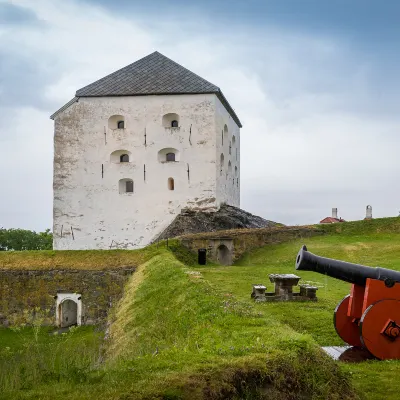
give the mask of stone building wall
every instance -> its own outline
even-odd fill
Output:
[[[199,249],[207,249],[207,258],[213,261],[225,265],[230,265],[247,252],[260,247],[270,244],[275,244],[324,234],[324,231],[313,227],[279,227],[275,228],[239,229],[180,236],[181,243],[191,251],[197,253]]]
[[[0,270],[0,324],[15,324],[28,323],[38,309],[44,319],[43,323],[47,325],[56,325],[56,297],[58,292],[80,293],[82,305],[82,324],[98,324],[104,322],[107,316],[109,308],[122,297],[124,284],[134,271],[134,268],[121,268],[117,270],[94,271],[80,270]]]
[[[130,249],[143,247],[167,227],[183,208],[197,210],[216,211],[223,202],[238,206],[240,197],[239,174],[239,162],[236,157],[240,141],[238,127],[215,94],[194,94],[188,95],[131,96],[111,97],[83,97],[55,116],[54,159],[54,199],[53,220],[54,250],[107,249]],[[133,193],[120,193],[125,180],[133,180]],[[179,123],[177,129],[168,124],[168,114],[174,114]],[[165,155],[169,150],[176,153],[176,162],[165,162]],[[224,125],[227,129],[223,150],[219,148]],[[219,160],[222,152],[226,155],[223,171],[220,170]],[[120,154],[129,154],[129,162],[119,162]],[[230,165],[229,142],[235,153]],[[123,119],[124,129],[117,129],[117,121]],[[169,178],[174,179],[174,190],[170,190]],[[236,146],[232,145],[234,135]]]

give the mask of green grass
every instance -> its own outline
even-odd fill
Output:
[[[55,251],[51,250],[35,251],[0,251],[0,269],[33,270],[60,269],[75,269],[98,270],[110,269],[122,267],[133,267],[141,264],[150,258],[156,250],[156,245],[140,250],[93,250],[71,251]]]
[[[272,315],[254,310],[252,303],[239,301],[221,292],[195,271],[178,261],[175,254],[189,263],[194,259],[180,247],[175,247],[174,252],[162,248],[133,275],[126,288],[125,296],[116,308],[110,329],[111,335],[105,344],[105,363],[97,365],[99,349],[87,352],[90,361],[82,381],[78,380],[81,362],[79,343],[68,351],[75,350],[77,359],[59,370],[58,379],[49,379],[46,373],[29,378],[33,384],[26,388],[18,385],[1,387],[4,398],[37,399],[52,399],[65,398],[66,394],[68,399],[184,399],[287,399],[348,399],[355,398],[348,380],[333,361],[323,354],[310,336],[299,333],[279,321]],[[2,366],[12,383],[11,373],[17,371],[4,362]],[[35,351],[29,348],[22,352],[35,360]],[[42,351],[51,359],[53,344]]]
[[[264,303],[251,305],[256,312],[268,313],[276,321],[286,324],[297,332],[311,335],[315,341],[322,346],[344,344],[337,335],[333,326],[333,312],[336,305],[350,291],[350,284],[312,272],[295,271],[294,266],[296,255],[302,244],[306,244],[309,251],[322,256],[373,266],[380,266],[400,271],[400,218],[336,224],[323,227],[330,235],[297,240],[293,242],[267,246],[247,254],[232,267],[202,267],[196,268],[207,281],[227,295],[250,304],[251,283],[265,283],[268,291],[273,291],[273,284],[269,283],[268,275],[272,273],[295,273],[301,277],[303,282],[311,282],[319,286],[317,303]],[[342,365],[342,369],[352,376],[353,383],[360,393],[368,399],[399,399],[400,382],[394,377],[400,373],[400,361],[370,361],[359,364]]]
[[[341,345],[341,340],[337,336],[332,324],[333,309],[348,292],[351,285],[314,273],[302,271],[297,272],[304,280],[318,285],[318,303],[254,303],[250,298],[252,283],[264,283],[273,291],[268,279],[270,273],[293,273],[295,257],[302,244],[307,244],[310,251],[324,256],[400,270],[400,218],[389,219],[321,226],[327,235],[309,238],[260,248],[246,255],[233,266],[227,267],[212,265],[201,267],[196,264],[196,257],[171,240],[170,248],[151,246],[141,251],[81,252],[38,252],[34,254],[14,254],[14,261],[26,269],[34,258],[37,266],[45,259],[46,269],[56,265],[90,268],[100,268],[130,265],[140,266],[126,285],[124,297],[113,309],[108,339],[103,341],[103,334],[91,328],[80,328],[62,336],[50,336],[47,328],[26,328],[19,330],[0,330],[0,398],[9,399],[194,399],[370,399],[398,399],[400,384],[396,378],[400,372],[400,361],[370,361],[359,364],[340,364],[333,361],[320,350],[320,345]]]
[[[101,358],[100,347],[102,335],[91,327],[84,327],[72,329],[68,334],[53,335],[54,328],[36,326],[10,329],[0,328],[0,397],[5,399],[18,398],[18,394],[30,391],[42,385],[62,384],[73,385],[87,381],[96,381],[102,376],[98,368]]]

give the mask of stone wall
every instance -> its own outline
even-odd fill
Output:
[[[207,258],[224,265],[229,265],[228,262],[232,263],[239,259],[243,254],[256,248],[271,244],[276,244],[293,240],[324,234],[322,229],[311,227],[279,227],[275,228],[245,229],[239,229],[214,232],[182,236],[179,238],[182,244],[191,251],[197,253],[198,249],[203,248],[207,249]]]
[[[0,325],[12,325],[24,323],[28,323],[38,310],[44,318],[43,325],[56,325],[56,299],[57,293],[68,292],[81,294],[82,308],[82,324],[99,324],[105,321],[109,308],[122,297],[125,282],[135,270],[133,267],[114,270],[95,271],[81,270],[0,270]]]

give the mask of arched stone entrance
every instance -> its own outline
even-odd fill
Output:
[[[60,327],[67,327],[75,325],[77,325],[77,304],[75,301],[67,299],[62,302],[59,306],[60,323]]]
[[[56,300],[56,326],[63,328],[71,326],[76,325],[80,326],[82,321],[82,304],[81,295],[76,293],[57,293]]]
[[[231,252],[225,244],[222,244],[218,246],[217,251],[217,259],[220,264],[225,265],[231,265],[232,263],[232,256]]]

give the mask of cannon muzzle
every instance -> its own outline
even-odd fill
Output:
[[[307,251],[307,247],[304,245],[298,253],[295,264],[296,270],[312,271],[332,277],[343,281],[362,286],[365,286],[367,278],[375,279],[384,281],[389,286],[393,286],[395,282],[400,282],[400,272],[378,267],[376,268],[323,257],[316,255]]]

